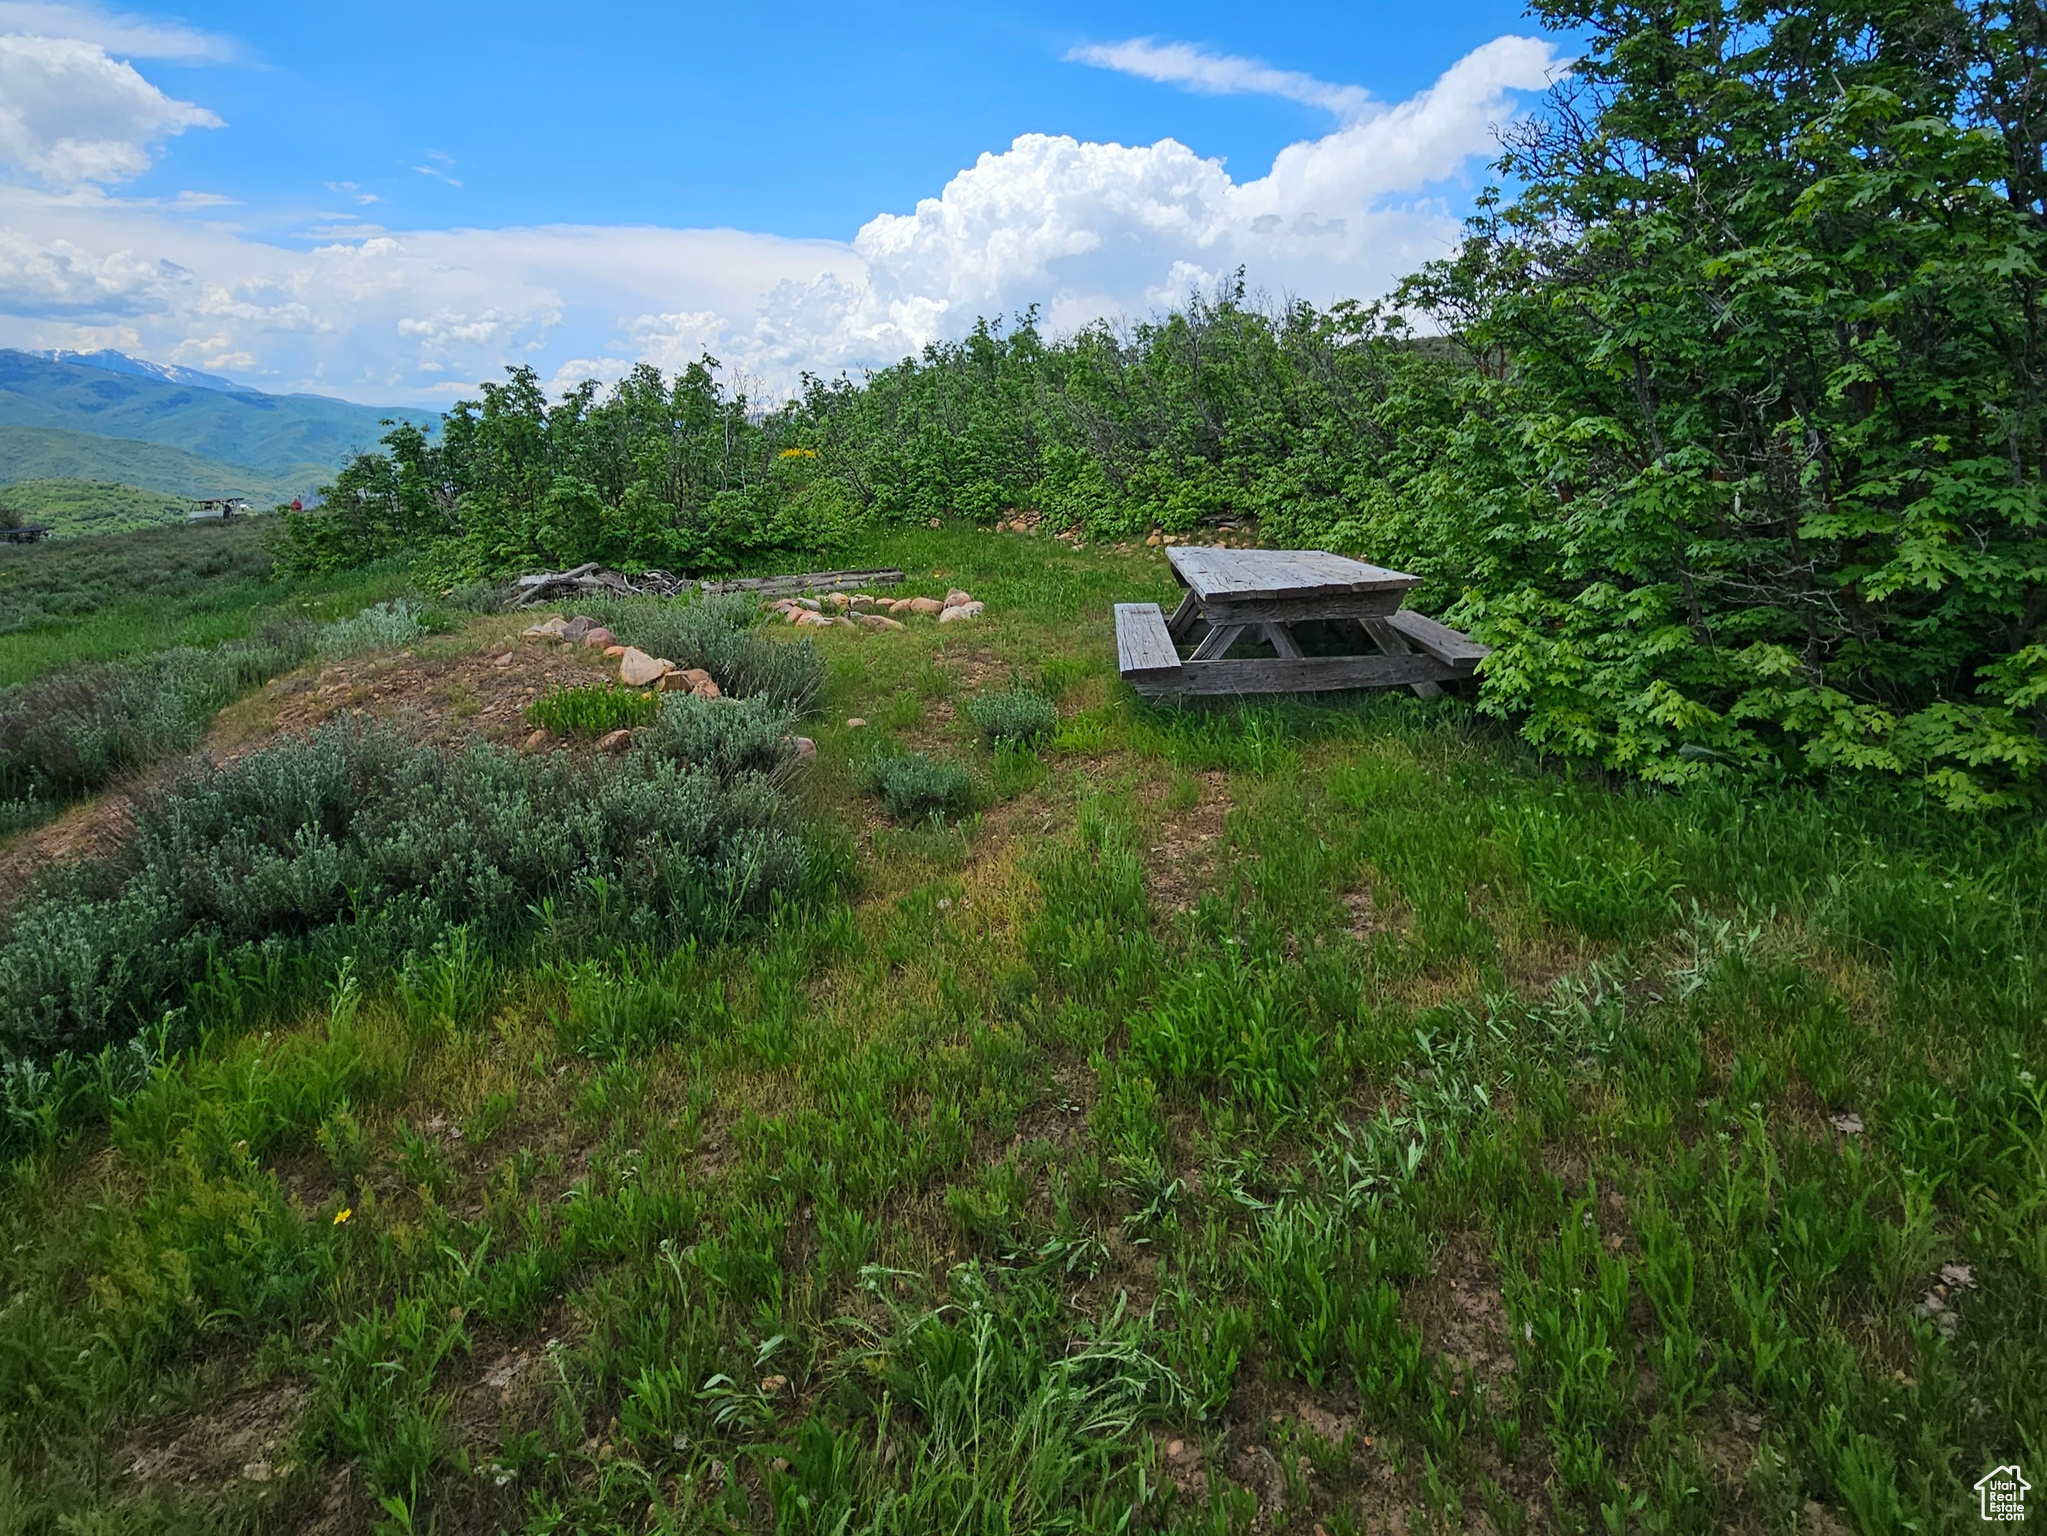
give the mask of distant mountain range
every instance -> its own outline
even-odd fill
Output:
[[[250,387],[228,379],[175,365],[160,364],[136,358],[111,350],[84,351],[65,349],[32,351],[28,355],[50,361],[71,363],[129,376],[149,378],[168,383],[238,393],[262,393]]]
[[[133,358],[117,352],[30,352],[0,349],[0,486],[30,480],[69,480],[116,483],[179,497],[237,495],[268,504],[313,494],[355,452],[375,446],[389,420],[408,420],[429,428],[438,424],[438,413],[416,408],[378,408],[310,394],[272,395],[208,374]]]

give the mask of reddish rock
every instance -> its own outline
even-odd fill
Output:
[[[582,643],[587,648],[602,650],[616,643],[616,636],[607,628],[600,625],[591,628],[584,633]]]
[[[631,743],[632,734],[629,730],[619,729],[600,737],[596,743],[596,751],[613,755],[625,752]]]

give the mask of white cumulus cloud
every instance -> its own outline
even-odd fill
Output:
[[[173,100],[141,76],[131,64],[111,58],[102,45],[79,38],[0,34],[0,164],[28,173],[50,186],[70,186],[126,180],[148,169],[154,144],[192,128],[224,127],[217,115],[192,103]]]
[[[1304,73],[1279,69],[1257,60],[1212,52],[1195,45],[1143,37],[1113,43],[1082,45],[1069,50],[1066,59],[1206,94],[1264,94],[1323,108],[1347,119],[1362,117],[1374,109],[1373,97],[1360,86],[1328,83]]]
[[[213,359],[270,387],[315,389],[380,402],[445,401],[514,362],[529,362],[559,387],[581,377],[616,378],[637,358],[678,369],[707,350],[768,390],[791,388],[800,374],[886,365],[989,317],[1038,305],[1052,329],[1166,308],[1243,267],[1256,287],[1321,302],[1382,294],[1402,275],[1454,246],[1465,175],[1495,148],[1495,131],[1553,71],[1554,50],[1542,40],[1505,36],[1470,53],[1410,100],[1353,109],[1345,86],[1317,101],[1339,115],[1329,134],[1285,147],[1264,175],[1238,181],[1219,161],[1171,138],[1133,146],[1032,133],[980,158],[911,210],[877,215],[846,241],[792,239],[725,229],[572,226],[394,231],[367,224],[270,237],[240,219],[244,211],[122,198],[78,177],[58,187],[0,183],[0,345],[122,348],[149,356]],[[1145,40],[1146,53],[1121,56],[1211,90],[1234,78],[1304,100],[1323,83],[1239,60]]]

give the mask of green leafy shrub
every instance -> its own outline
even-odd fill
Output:
[[[528,705],[523,714],[528,723],[559,734],[583,737],[598,737],[615,730],[636,728],[651,723],[660,711],[660,696],[609,682],[559,690]]]
[[[1051,732],[1057,725],[1057,707],[1043,694],[1020,689],[1002,692],[987,692],[967,701],[965,709],[972,722],[996,743],[1026,743]]]
[[[956,763],[938,760],[920,752],[902,756],[877,758],[864,772],[865,786],[880,800],[890,816],[900,821],[916,821],[963,814],[973,806],[973,783],[966,770]]]
[[[316,644],[317,654],[326,659],[339,659],[373,650],[395,648],[409,643],[425,631],[420,606],[409,598],[400,597],[364,609],[352,616],[324,626],[320,629]]]
[[[338,723],[181,781],[137,810],[134,840],[117,858],[63,869],[0,918],[0,1057],[38,1059],[128,1036],[195,994],[209,977],[302,962],[323,973],[351,955],[365,968],[397,966],[407,954],[423,954],[458,924],[486,950],[524,941],[543,927],[558,946],[719,940],[749,927],[776,895],[800,892],[806,859],[780,796],[760,774],[740,769],[729,778],[656,749],[591,763],[560,754],[530,758],[480,742],[454,755],[413,743],[393,729]]]

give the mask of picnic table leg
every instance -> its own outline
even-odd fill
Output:
[[[1383,617],[1365,617],[1358,621],[1382,652],[1389,655],[1402,655],[1413,654],[1415,649],[1410,642]],[[1433,681],[1421,681],[1411,685],[1413,692],[1420,698],[1433,699],[1441,696],[1441,687]]]
[[[1247,626],[1224,624],[1212,628],[1188,658],[1192,661],[1208,661],[1222,658]]]
[[[1261,626],[1265,637],[1272,645],[1277,655],[1283,658],[1298,659],[1304,654],[1286,624],[1270,623]]]
[[[1167,630],[1176,641],[1184,643],[1189,639],[1190,632],[1201,617],[1200,605],[1190,590],[1183,595],[1182,600],[1167,621]]]

